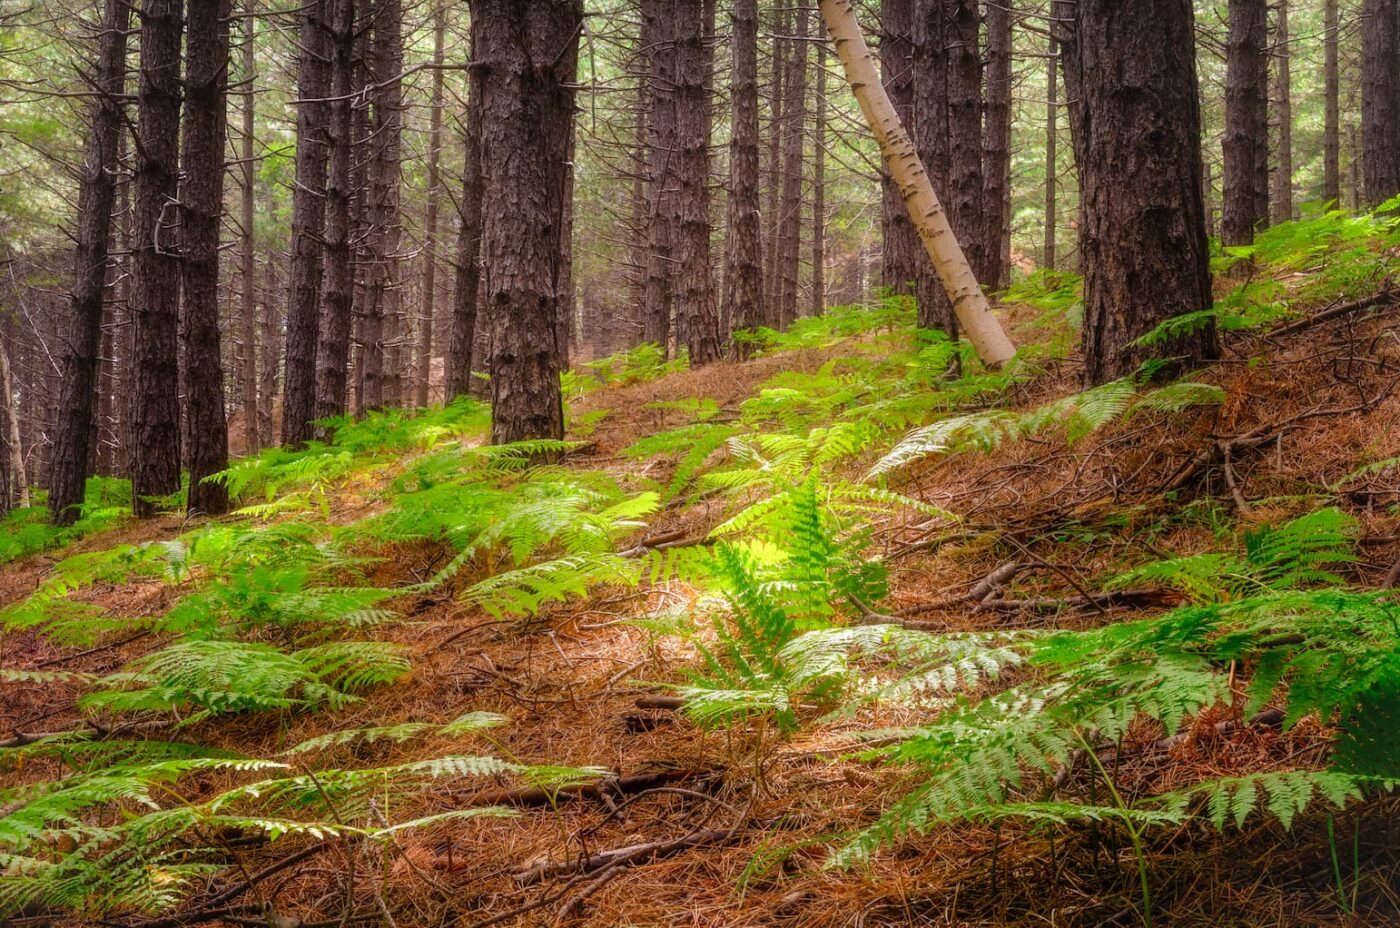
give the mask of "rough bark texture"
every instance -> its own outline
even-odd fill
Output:
[[[1364,0],[1362,30],[1362,138],[1365,199],[1369,205],[1375,206],[1400,193],[1400,0]]]
[[[1065,44],[1065,70],[1071,95],[1077,99],[1071,122],[1078,157],[1081,198],[1080,255],[1085,272],[1083,342],[1086,382],[1096,385],[1132,373],[1149,356],[1182,357],[1189,363],[1216,356],[1218,349],[1213,326],[1149,349],[1132,343],[1167,318],[1208,308],[1212,303],[1201,183],[1200,118],[1194,54],[1192,6],[1188,0],[1079,0],[1073,10],[1073,40]]]
[[[1274,224],[1293,219],[1292,101],[1291,86],[1291,56],[1288,0],[1277,0],[1274,51],[1275,62],[1274,75],[1274,112],[1277,125],[1275,150],[1276,164],[1272,179],[1271,211]]]
[[[325,212],[324,190],[327,171],[327,97],[329,88],[331,39],[328,27],[331,0],[309,0],[303,9],[299,41],[297,135],[287,307],[284,387],[281,437],[283,446],[297,447],[312,437],[316,398],[316,369],[319,335],[319,301],[322,278],[322,240]]]
[[[1340,109],[1339,90],[1340,80],[1339,57],[1339,15],[1338,0],[1324,0],[1324,163],[1323,198],[1332,203],[1334,208],[1340,206],[1341,184],[1340,159]]]
[[[779,256],[781,235],[779,219],[783,171],[786,91],[785,87],[789,72],[786,62],[791,42],[786,38],[791,30],[791,10],[786,4],[774,4],[770,61],[771,77],[769,84],[769,112],[766,175],[767,180],[763,266],[764,274],[764,324],[774,329],[780,325]]]
[[[753,328],[764,323],[762,257],[762,239],[759,186],[759,133],[757,67],[757,33],[758,17],[756,0],[736,0],[733,9],[733,62],[731,96],[732,121],[729,160],[729,196],[727,206],[726,266],[724,280],[724,307],[721,314],[731,331]],[[746,351],[742,342],[738,348],[741,355]]]
[[[144,518],[155,514],[152,499],[173,494],[180,486],[180,421],[178,391],[179,350],[178,333],[180,266],[175,238],[181,81],[182,0],[148,0],[141,15],[141,72],[138,105],[133,242],[133,340],[131,465],[135,515]]]
[[[881,82],[904,126],[914,127],[914,76],[912,36],[915,12],[915,0],[882,0],[880,11],[881,30],[879,48]],[[881,285],[895,294],[912,294],[920,252],[918,234],[911,221],[898,186],[886,170],[882,175],[882,209],[881,216],[882,250]],[[935,187],[940,186],[937,165],[926,164],[927,169],[934,171]]]
[[[243,8],[242,37],[242,67],[244,84],[241,103],[242,129],[240,160],[241,204],[240,270],[241,274],[240,332],[242,345],[241,376],[245,453],[255,455],[261,448],[263,440],[258,412],[258,386],[256,280],[255,185],[257,162],[254,142],[256,89],[255,85],[256,59],[255,49],[257,0],[245,0]]]
[[[285,318],[279,315],[275,295],[279,292],[275,275],[275,262],[270,256],[265,267],[266,281],[262,290],[263,298],[261,359],[260,366],[260,393],[258,411],[260,433],[269,445],[276,443],[274,405],[277,394],[282,347],[281,329]]]
[[[947,208],[954,233],[961,243],[979,283],[994,284],[989,265],[990,246],[983,220],[983,193],[981,97],[982,69],[979,51],[979,22],[976,0],[945,0],[947,20],[948,78],[948,163]]]
[[[470,394],[474,342],[476,337],[479,287],[481,273],[482,217],[483,193],[480,140],[481,124],[481,70],[478,66],[470,71],[469,99],[464,136],[463,187],[460,210],[455,261],[451,340],[446,363],[446,401]],[[476,55],[477,31],[474,20],[472,30],[472,57]]]
[[[675,47],[673,16],[675,12],[674,0],[642,0],[642,44],[647,51],[648,67],[649,136],[648,157],[649,214],[647,228],[646,288],[643,315],[643,341],[657,344],[666,350],[670,339],[670,324],[674,284],[672,265],[674,232],[672,225],[676,179],[675,157],[677,136],[675,88],[670,84],[669,70]]]
[[[784,330],[796,319],[800,257],[802,191],[807,109],[807,36],[809,29],[809,16],[806,8],[799,8],[795,16],[795,39],[787,61],[788,75],[784,83],[784,157],[778,231],[777,306],[779,327]]]
[[[1058,90],[1058,47],[1053,31],[1047,38],[1046,69],[1047,100],[1046,107],[1045,186],[1042,264],[1053,271],[1057,262],[1057,249],[1056,234],[1057,230],[1058,138],[1058,119],[1059,113]]]
[[[1009,283],[1010,257],[1010,156],[1012,113],[1012,33],[1013,13],[1010,0],[986,0],[984,5],[986,33],[986,66],[984,96],[983,156],[984,193],[983,198],[984,241],[988,250],[985,284],[1000,289]]]
[[[920,159],[938,196],[945,196],[948,190],[949,124],[947,22],[944,0],[917,0],[911,23],[909,65],[912,75],[909,131]],[[928,256],[919,245],[916,230],[910,257],[913,289],[917,308],[917,323],[920,328],[941,331],[955,338],[959,329],[952,304]],[[907,215],[907,210],[901,201],[898,208]]]
[[[53,466],[49,475],[49,509],[51,521],[61,526],[73,523],[79,514],[78,507],[83,502],[94,435],[91,424],[102,334],[103,306],[117,173],[115,169],[123,116],[119,97],[124,93],[126,37],[131,12],[125,0],[106,0],[94,74],[96,93],[87,150],[80,183],[69,332],[63,359],[63,372],[54,425]],[[8,498],[8,493],[0,488],[0,497]]]
[[[812,195],[813,220],[812,229],[811,316],[824,314],[826,304],[825,255],[826,217],[825,189],[826,103],[826,51],[824,45],[815,46],[815,81],[813,131],[814,141]]]
[[[225,484],[204,479],[228,467],[228,433],[225,409],[219,314],[220,221],[222,216],[227,128],[227,86],[232,0],[187,0],[188,58],[183,135],[183,300],[182,305],[190,479],[188,511],[214,516],[227,512],[230,502]]]
[[[483,69],[481,115],[481,160],[485,187],[483,243],[486,303],[491,331],[492,440],[498,444],[530,439],[562,439],[564,428],[560,380],[560,351],[554,336],[559,303],[557,288],[569,126],[573,117],[579,34],[582,22],[582,0],[480,0],[476,5],[479,50],[473,56]]]
[[[414,378],[415,402],[419,407],[428,405],[436,310],[438,220],[441,189],[439,165],[440,156],[443,98],[443,74],[444,46],[446,23],[445,0],[435,0],[433,7],[433,64],[429,130],[426,201],[425,205],[422,284],[421,301]]]
[[[344,415],[348,408],[348,370],[353,304],[353,275],[350,219],[352,135],[352,84],[356,13],[354,0],[331,0],[331,74],[328,131],[329,160],[326,186],[323,258],[325,295],[320,311],[320,333],[317,358],[317,399],[316,416],[318,420]]]
[[[1224,190],[1221,230],[1222,241],[1227,247],[1252,243],[1255,231],[1269,216],[1267,0],[1229,0],[1229,11],[1226,66],[1225,128],[1222,144],[1224,170],[1223,183]]]

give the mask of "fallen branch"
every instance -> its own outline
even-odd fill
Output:
[[[687,768],[659,771],[601,780],[590,783],[553,789],[542,787],[528,787],[510,790],[487,791],[473,794],[465,803],[465,807],[494,806],[527,807],[548,806],[579,799],[600,799],[608,794],[627,795],[696,777],[705,771]]]
[[[1386,289],[1367,297],[1328,308],[1309,317],[1283,326],[1268,333],[1271,338],[1294,334],[1316,325],[1351,313],[1393,304],[1400,296],[1400,290]]]
[[[28,732],[17,731],[10,737],[0,741],[0,749],[25,747],[45,740],[64,738],[86,738],[99,740],[131,734],[144,734],[162,730],[174,724],[173,720],[164,719],[109,727],[97,725],[92,725],[66,731]]]
[[[717,846],[732,837],[734,829],[718,829],[696,832],[677,838],[634,844],[568,860],[558,861],[543,860],[515,875],[516,882],[524,887],[553,877],[583,873],[592,873],[604,868],[627,866],[658,860],[694,847]]]

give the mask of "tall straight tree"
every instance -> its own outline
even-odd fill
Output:
[[[812,240],[811,313],[814,317],[824,313],[826,304],[825,252],[826,222],[825,184],[826,126],[827,119],[826,92],[827,75],[825,46],[819,42],[814,47],[814,69],[815,75],[813,127]]]
[[[472,56],[482,69],[481,156],[484,183],[483,238],[485,300],[490,321],[492,440],[498,444],[530,439],[562,439],[564,427],[560,374],[561,351],[555,341],[564,190],[566,185],[569,126],[574,114],[579,32],[582,27],[582,0],[478,0],[473,6],[479,47]]]
[[[455,263],[451,339],[446,361],[446,400],[450,401],[470,393],[481,267],[483,186],[480,143],[482,82],[480,67],[474,67],[469,73],[469,97],[464,133],[463,186],[461,197]],[[474,14],[471,27],[472,59],[476,56],[478,19]]]
[[[1222,144],[1224,166],[1221,235],[1223,244],[1230,246],[1246,245],[1252,242],[1255,231],[1269,216],[1268,114],[1268,0],[1229,0],[1226,70],[1225,129]]]
[[[769,110],[766,177],[767,185],[766,231],[764,238],[764,298],[765,324],[773,328],[780,326],[780,309],[779,278],[780,206],[783,172],[786,90],[786,82],[791,73],[786,65],[791,43],[789,38],[792,10],[784,3],[775,3],[772,15],[769,94]]]
[[[779,327],[785,329],[796,319],[800,260],[802,189],[806,132],[807,100],[807,36],[809,29],[809,13],[804,6],[795,11],[793,47],[787,55],[787,77],[784,83],[784,144],[780,209],[778,219],[777,290]]]
[[[985,284],[999,288],[1009,283],[1010,248],[1010,179],[1011,160],[1013,19],[1012,0],[985,0],[986,62],[984,91],[983,166],[984,193],[983,197],[984,239],[987,250]]]
[[[323,270],[322,261],[328,147],[326,134],[330,67],[331,37],[329,27],[332,0],[309,0],[302,6],[299,41],[295,175],[292,197],[292,219],[286,324],[285,367],[281,435],[283,446],[298,447],[311,438],[316,402],[316,368],[319,338],[319,304]]]
[[[1338,0],[1324,0],[1324,164],[1323,197],[1337,208],[1341,203],[1340,140],[1340,76],[1339,53],[1339,11]]]
[[[1046,108],[1045,185],[1043,247],[1042,264],[1052,270],[1056,267],[1057,255],[1056,233],[1057,229],[1058,141],[1058,121],[1059,111],[1058,88],[1058,44],[1053,29],[1047,38],[1046,67],[1046,85],[1047,89]]]
[[[424,239],[422,255],[421,309],[419,323],[414,384],[415,402],[419,407],[428,405],[436,309],[438,217],[441,192],[440,171],[440,153],[442,142],[442,115],[444,95],[443,69],[446,22],[445,0],[434,0],[432,12],[433,20],[433,65],[429,128],[426,202],[424,216]]]
[[[1400,193],[1400,0],[1364,0],[1362,23],[1362,139],[1365,200],[1374,207]]]
[[[758,13],[756,0],[735,0],[732,13],[732,47],[731,128],[729,170],[729,194],[722,318],[732,330],[750,329],[763,323],[762,231],[760,218],[757,41]],[[739,347],[741,353],[745,350],[742,342]]]
[[[329,151],[325,201],[325,220],[323,250],[325,296],[321,306],[317,369],[317,419],[324,419],[344,415],[348,408],[348,365],[352,325],[353,281],[350,202],[352,194],[352,107],[356,6],[354,0],[331,0],[331,72],[329,114],[327,126]]]
[[[95,92],[87,150],[80,183],[71,304],[71,318],[54,424],[53,465],[49,474],[49,513],[54,524],[67,525],[76,520],[83,500],[93,437],[90,423],[98,369],[112,212],[115,196],[118,141],[123,128],[122,98],[125,85],[125,58],[130,11],[127,0],[105,0],[93,76]],[[0,487],[0,497],[8,497],[5,488]]]
[[[182,222],[184,260],[182,270],[184,296],[182,310],[190,481],[187,507],[191,513],[218,515],[228,511],[229,499],[224,483],[204,479],[227,468],[228,442],[219,323],[219,253],[227,129],[227,88],[232,0],[187,0],[188,66],[184,100]]]
[[[980,283],[996,284],[989,265],[989,257],[992,250],[983,218],[984,183],[982,161],[982,67],[979,49],[979,18],[976,0],[945,0],[948,65],[948,181],[946,198],[951,224]]]
[[[882,0],[880,10],[880,32],[879,53],[881,81],[892,105],[906,127],[914,127],[914,77],[917,72],[913,64],[912,34],[917,0]],[[898,185],[887,170],[882,175],[881,231],[882,243],[881,285],[896,294],[910,294],[919,258],[919,236],[910,219]],[[947,129],[938,129],[940,138]]]
[[[179,342],[180,264],[175,248],[175,211],[170,207],[178,202],[178,163],[181,93],[181,44],[183,25],[181,0],[148,0],[142,11],[140,35],[141,65],[134,188],[132,320],[133,324],[131,458],[134,512],[141,519],[155,515],[154,499],[174,493],[180,486]]]
[[[949,59],[947,41],[948,20],[944,0],[916,0],[910,22],[908,67],[912,73],[908,129],[916,150],[935,191],[942,197],[948,193],[949,125]],[[910,258],[918,327],[942,332],[956,338],[958,327],[952,304],[935,269],[915,238]],[[896,204],[902,213],[908,213],[902,201]]]
[[[675,153],[678,146],[676,98],[672,69],[675,43],[674,3],[670,0],[642,0],[642,41],[648,63],[647,88],[649,140],[648,161],[649,213],[647,227],[646,287],[643,314],[643,339],[667,350],[671,335],[671,317],[674,292],[674,257],[676,231],[673,227],[675,189],[677,185]]]
[[[1274,49],[1275,68],[1274,111],[1277,124],[1275,153],[1276,160],[1270,204],[1273,223],[1287,222],[1293,218],[1292,104],[1291,79],[1291,53],[1288,0],[1276,0],[1276,19]]]
[[[240,245],[241,297],[240,330],[243,353],[241,370],[245,452],[253,454],[259,451],[264,437],[261,432],[258,411],[258,388],[256,278],[255,199],[257,164],[255,148],[256,58],[256,22],[257,0],[244,0],[242,30],[242,111],[240,166],[239,176],[241,182]]]
[[[1191,0],[1078,0],[1070,13],[1072,27],[1064,45],[1067,90],[1077,102],[1070,111],[1081,193],[1080,255],[1085,271],[1083,341],[1086,382],[1096,385],[1132,373],[1153,353],[1195,362],[1218,355],[1216,331],[1210,324],[1150,350],[1135,343],[1165,319],[1211,307],[1209,260],[1202,193],[1201,128],[1194,50],[1194,24]]]

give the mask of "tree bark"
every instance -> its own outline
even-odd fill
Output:
[[[983,158],[983,205],[984,239],[987,249],[987,271],[985,283],[1000,290],[1009,284],[1010,250],[1010,154],[1012,119],[1011,103],[1012,83],[1013,23],[1012,0],[986,0],[984,5],[986,29],[986,69],[984,93]]]
[[[786,329],[796,319],[800,257],[802,190],[806,134],[807,96],[807,36],[809,29],[809,16],[805,7],[795,10],[795,38],[787,59],[788,75],[784,83],[784,144],[781,199],[777,225],[778,229],[777,305],[779,328]]]
[[[1218,346],[1212,325],[1157,348],[1143,348],[1134,342],[1167,318],[1211,307],[1209,259],[1203,212],[1199,103],[1195,67],[1192,8],[1189,0],[1137,0],[1129,5],[1112,0],[1080,0],[1074,7],[1072,40],[1065,44],[1065,71],[1072,96],[1078,97],[1071,122],[1078,159],[1081,196],[1080,256],[1085,271],[1083,341],[1086,382],[1096,385],[1134,372],[1148,356],[1182,358],[1188,364],[1217,356]]]
[[[731,331],[751,329],[764,324],[762,256],[762,235],[759,200],[759,138],[757,60],[757,0],[735,0],[733,11],[733,63],[731,97],[732,124],[730,146],[729,187],[723,317]],[[738,349],[742,357],[748,350],[742,342]]]
[[[281,332],[285,317],[278,317],[275,296],[277,290],[274,259],[270,254],[265,267],[266,282],[262,290],[263,303],[260,376],[261,380],[258,413],[259,431],[269,446],[277,443],[274,415],[275,400],[278,394],[278,377],[281,366],[282,341]]]
[[[675,231],[672,227],[676,179],[675,154],[678,146],[675,89],[670,83],[670,64],[675,51],[674,22],[674,0],[642,0],[642,44],[648,51],[648,76],[649,126],[648,177],[650,200],[645,298],[643,324],[643,341],[659,345],[666,352],[670,341],[672,301],[675,285],[672,265]]]
[[[1293,217],[1292,105],[1291,88],[1291,57],[1288,0],[1277,0],[1275,40],[1275,111],[1277,122],[1276,166],[1273,178],[1273,190],[1271,199],[1272,221],[1276,223],[1290,221]]]
[[[183,323],[186,382],[186,416],[190,441],[188,510],[192,514],[219,515],[228,511],[229,501],[226,485],[205,479],[228,466],[228,433],[224,402],[224,387],[219,320],[219,254],[227,133],[227,88],[232,0],[188,0],[188,70],[186,83],[183,142]]]
[[[880,10],[881,33],[879,47],[881,80],[885,91],[899,119],[909,130],[916,130],[918,114],[914,108],[914,80],[916,73],[932,79],[946,80],[946,67],[914,66],[913,37],[917,0],[882,0]],[[919,260],[919,234],[912,223],[899,186],[888,167],[882,174],[881,234],[882,243],[881,285],[895,295],[913,295]],[[938,176],[944,166],[942,162],[929,161],[925,168]],[[937,139],[946,138],[946,120],[939,118],[941,126],[935,130]],[[941,21],[937,35],[943,35]],[[923,118],[929,118],[934,114],[924,113]],[[942,0],[919,0],[938,3]]]
[[[244,0],[242,31],[242,66],[244,86],[242,95],[241,184],[241,333],[243,346],[242,375],[245,452],[251,455],[260,451],[264,436],[260,433],[258,409],[258,389],[256,283],[255,188],[257,162],[254,144],[256,88],[256,24],[257,0]]]
[[[477,0],[479,51],[473,56],[483,69],[481,115],[481,159],[485,189],[483,203],[486,304],[491,328],[492,441],[498,445],[528,439],[562,439],[564,433],[559,348],[554,339],[559,302],[557,287],[569,128],[573,116],[579,33],[582,26],[582,0]]]
[[[1055,35],[1052,30],[1047,39],[1046,70],[1047,99],[1046,108],[1045,181],[1042,264],[1046,269],[1054,270],[1057,262],[1057,244],[1056,239],[1057,223],[1058,145],[1058,48]]]
[[[292,223],[287,306],[284,386],[281,431],[283,446],[298,447],[311,438],[316,402],[316,368],[319,338],[319,302],[323,271],[322,260],[328,149],[326,136],[331,44],[329,25],[331,0],[307,0],[302,11],[299,44],[295,177],[292,199]]]
[[[785,108],[787,100],[786,82],[791,73],[786,63],[790,42],[787,37],[791,29],[791,9],[784,4],[774,4],[770,62],[768,142],[767,151],[767,204],[762,267],[765,275],[763,287],[764,326],[776,329],[781,325],[780,294],[780,243],[782,236],[780,222],[785,130],[787,125]]]
[[[1362,28],[1362,135],[1364,190],[1367,204],[1374,207],[1400,193],[1400,0],[1364,0]]]
[[[480,67],[471,69],[468,105],[464,137],[463,191],[461,200],[455,263],[451,342],[446,364],[446,402],[470,394],[474,342],[476,335],[478,298],[481,268],[483,186],[480,148],[482,80]],[[477,31],[474,18],[472,29],[472,59],[476,56]]]
[[[77,519],[84,496],[93,435],[91,423],[102,336],[103,306],[118,163],[117,158],[119,136],[123,130],[123,114],[120,100],[125,88],[126,35],[131,11],[125,0],[106,0],[97,54],[92,121],[79,192],[79,211],[71,299],[71,326],[63,360],[64,369],[54,425],[54,465],[49,476],[49,514],[53,523],[66,526]],[[6,384],[7,406],[10,394]]]
[[[436,308],[438,219],[441,188],[439,163],[440,159],[443,98],[443,69],[446,21],[445,0],[433,0],[433,64],[429,127],[426,204],[425,203],[422,288],[414,383],[416,406],[428,406],[431,374]]]
[[[1324,163],[1323,198],[1332,204],[1331,208],[1339,208],[1341,204],[1340,131],[1339,0],[1324,0]]]
[[[812,195],[813,220],[812,230],[811,315],[818,316],[824,313],[826,304],[825,253],[826,219],[825,187],[826,105],[826,47],[820,43],[815,46],[815,79],[813,131],[814,140]]]
[[[947,13],[949,182],[947,188],[948,211],[953,231],[963,246],[971,266],[979,281],[992,285],[996,283],[989,260],[992,249],[984,224],[981,105],[982,69],[979,51],[979,21],[976,0],[945,0]]]
[[[1225,129],[1222,144],[1224,167],[1223,183],[1224,193],[1221,229],[1222,243],[1228,247],[1252,243],[1255,230],[1269,217],[1268,100],[1267,0],[1229,0],[1226,72]]]
[[[947,195],[949,172],[949,71],[948,20],[944,0],[916,0],[910,24],[908,69],[912,72],[908,129],[920,160],[929,176],[936,194]],[[915,237],[909,244],[909,257],[918,328],[944,332],[951,338],[957,338],[958,328],[952,305],[937,273]],[[916,236],[903,204],[896,202],[895,206],[904,216],[904,225]]]
[[[180,269],[175,232],[177,208],[181,83],[182,0],[148,0],[142,11],[140,36],[141,62],[136,155],[133,278],[132,466],[133,510],[141,519],[155,515],[154,499],[174,493],[180,486],[180,418],[178,388],[179,360],[178,329],[180,293]]]
[[[929,255],[942,280],[963,329],[982,361],[992,367],[1008,362],[1016,351],[989,307],[914,148],[878,78],[874,62],[859,27],[852,0],[821,0],[820,9],[855,96],[905,200]]]

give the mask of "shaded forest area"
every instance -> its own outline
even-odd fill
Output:
[[[1363,925],[1399,923],[1400,481],[1396,255],[1400,253],[1400,3],[1395,0],[819,0],[41,0],[0,6],[0,925],[24,926],[345,925]]]

